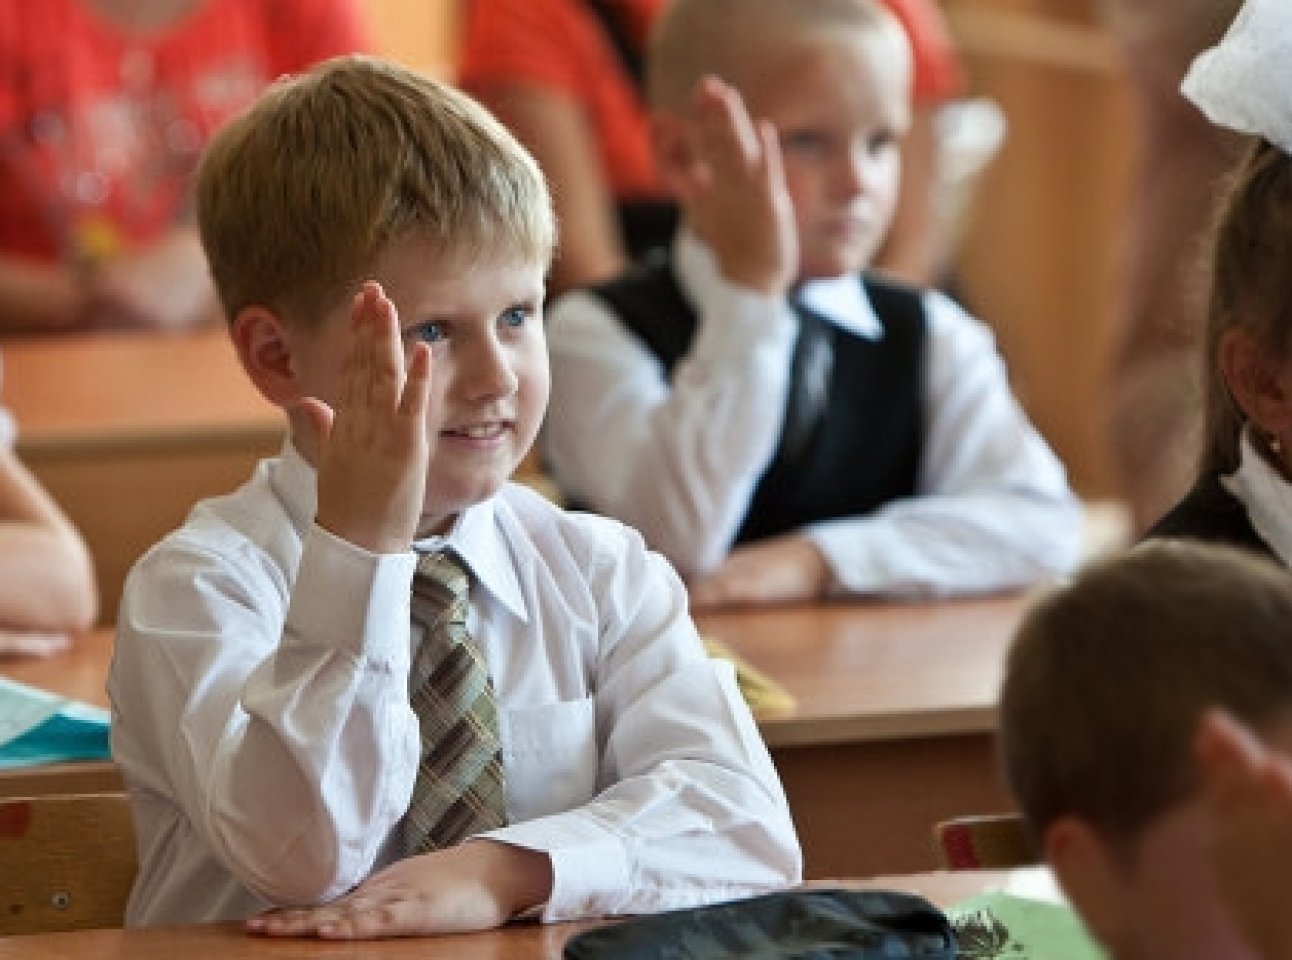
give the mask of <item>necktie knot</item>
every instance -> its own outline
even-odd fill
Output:
[[[466,568],[452,551],[443,550],[420,555],[412,587],[414,618],[418,619],[419,609],[434,611],[438,614],[434,620],[445,619],[450,623],[464,624],[469,599],[470,576]]]

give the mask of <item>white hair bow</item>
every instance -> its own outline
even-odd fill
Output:
[[[1181,90],[1213,123],[1242,133],[1259,135],[1292,155],[1292,0],[1247,0],[1219,44],[1197,55],[1182,83]]]

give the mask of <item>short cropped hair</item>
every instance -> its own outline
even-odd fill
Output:
[[[1139,833],[1160,815],[1192,795],[1200,783],[1193,747],[1199,722],[1208,706],[1219,705],[1262,732],[1292,713],[1292,574],[1268,559],[1231,547],[1160,539],[1086,568],[1072,582],[1045,595],[1027,612],[1009,655],[1000,703],[999,742],[1006,778],[1037,840],[1058,817],[1072,815],[1089,822],[1119,849],[1132,850]]]
[[[545,180],[530,155],[486,110],[465,95],[418,73],[371,57],[353,55],[331,59],[303,74],[280,79],[244,114],[232,121],[215,137],[205,153],[197,176],[197,208],[201,237],[218,295],[230,322],[246,306],[263,305],[308,328],[357,285],[392,241],[415,231],[454,252],[514,254],[547,265],[555,242],[555,222]]]
[[[769,42],[778,43],[805,30],[884,27],[906,37],[900,23],[878,0],[671,0],[651,31],[646,66],[648,98],[653,107],[676,110],[687,104],[698,79],[712,72],[742,91],[758,63],[764,62]]]

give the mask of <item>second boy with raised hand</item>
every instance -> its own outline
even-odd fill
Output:
[[[292,415],[289,442],[236,493],[198,505],[184,526],[141,559],[124,592],[112,675],[113,750],[132,797],[141,863],[127,918],[133,925],[233,920],[281,906],[250,921],[260,933],[348,937],[481,929],[540,906],[544,919],[645,912],[718,900],[796,882],[801,863],[783,792],[731,674],[704,657],[678,579],[629,529],[599,518],[570,516],[507,479],[530,446],[547,401],[548,373],[540,312],[555,226],[539,170],[510,136],[472,101],[405,70],[351,57],[279,85],[217,138],[200,168],[198,206],[202,236],[242,363],[262,394]],[[435,616],[421,614],[422,597],[439,598]]]
[[[862,276],[890,223],[900,181],[900,144],[910,111],[910,51],[900,24],[869,0],[674,0],[653,34],[648,70],[661,171],[683,206],[684,222],[667,262],[648,262],[616,282],[560,300],[550,315],[554,390],[546,450],[557,481],[574,500],[632,523],[689,578],[694,603],[794,600],[831,594],[944,595],[1011,588],[1067,570],[1076,558],[1079,514],[1060,465],[1018,407],[989,333],[948,299]]]

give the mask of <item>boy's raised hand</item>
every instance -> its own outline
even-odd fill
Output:
[[[692,111],[696,157],[689,176],[678,187],[691,226],[715,254],[725,277],[732,283],[778,297],[784,295],[796,278],[799,254],[797,232],[792,204],[785,183],[780,146],[775,128],[766,121],[754,124],[738,91],[712,75],[700,79],[694,93]]]
[[[1264,960],[1292,960],[1292,903],[1286,884],[1288,864],[1292,856],[1292,760],[1259,740],[1254,733],[1225,712],[1215,708],[1205,715],[1199,727],[1197,750],[1213,824],[1211,857],[1225,901],[1247,938]]]
[[[430,351],[422,342],[414,346],[406,369],[397,311],[378,284],[369,281],[355,297],[350,322],[349,350],[345,358],[333,407],[314,397],[304,398],[290,411],[294,431],[307,431],[309,446],[318,451],[318,504],[316,522],[327,531],[375,553],[395,553],[410,550],[422,509],[429,455],[425,421],[430,385]]]

